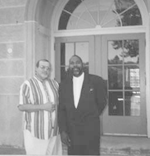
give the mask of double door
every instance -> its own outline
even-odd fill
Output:
[[[108,100],[107,106],[103,113],[101,117],[101,126],[103,135],[124,135],[143,136],[147,136],[146,114],[145,91],[145,55],[144,34],[125,34],[123,35],[101,35],[89,36],[67,37],[59,37],[55,38],[55,55],[56,61],[55,65],[56,73],[56,78],[59,82],[64,79],[68,71],[69,60],[71,56],[75,54],[80,56],[83,61],[85,70],[90,73],[98,75],[102,77],[107,80]]]

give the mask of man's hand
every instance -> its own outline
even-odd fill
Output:
[[[51,103],[52,102],[48,102],[43,105],[43,109],[47,111],[52,112],[55,110],[57,106],[56,105]]]
[[[61,139],[64,144],[68,146],[70,146],[70,144],[71,142],[67,133],[63,131],[61,134]]]

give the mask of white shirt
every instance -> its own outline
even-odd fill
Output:
[[[73,75],[73,87],[74,101],[75,108],[77,108],[80,97],[82,87],[84,78],[84,73],[82,73],[81,76],[77,77],[74,77]]]

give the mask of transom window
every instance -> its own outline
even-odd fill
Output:
[[[131,26],[142,25],[142,20],[140,12],[138,7],[134,0],[69,0],[67,4],[65,6],[62,12],[59,22],[59,30],[70,29],[90,29],[97,28],[116,27]]]

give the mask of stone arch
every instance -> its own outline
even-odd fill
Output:
[[[45,1],[41,0],[28,0],[26,5],[25,16],[25,21],[35,21],[44,26],[47,28],[50,28],[51,19],[55,6],[59,0],[43,0]]]
[[[25,21],[30,21],[35,20],[36,11],[38,0],[31,0],[33,1],[29,0],[28,0],[26,5],[25,14]]]
[[[54,9],[57,2],[57,0],[53,1],[53,0],[28,0],[26,5],[25,14],[25,18],[24,16],[25,22],[25,49],[26,55],[25,57],[27,61],[28,59],[28,63],[26,63],[26,78],[31,77],[34,73],[35,63],[38,59],[43,58],[51,59],[50,58],[51,52],[50,54],[51,45],[49,44],[51,39],[51,19],[53,12]]]

